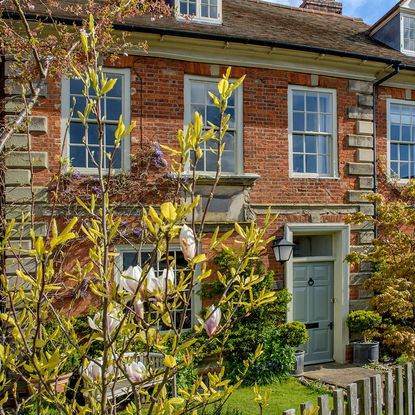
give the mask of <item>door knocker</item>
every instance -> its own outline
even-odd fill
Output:
[[[311,277],[308,281],[308,285],[311,287],[312,286],[314,286],[315,282]]]

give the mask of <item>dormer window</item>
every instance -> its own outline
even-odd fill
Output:
[[[176,5],[181,17],[185,16],[189,16],[192,22],[211,23],[221,23],[221,0],[176,0]]]
[[[402,17],[403,41],[403,52],[410,52],[414,53],[415,51],[415,16],[404,16]]]

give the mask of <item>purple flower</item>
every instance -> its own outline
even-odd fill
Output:
[[[163,158],[164,154],[160,147],[160,143],[155,143],[154,147],[154,151],[151,157],[152,162],[155,167],[160,168],[166,168],[168,165],[167,161]]]
[[[79,171],[75,171],[73,174],[73,178],[76,179],[80,179],[81,177],[81,173]]]
[[[222,315],[221,310],[219,307],[214,308],[216,307],[212,304],[209,309],[209,313],[208,317],[205,321],[205,324],[204,324],[206,332],[208,336],[208,337],[212,337],[218,329]]]
[[[132,231],[133,235],[140,238],[141,237],[143,232],[142,228],[138,227],[135,227]]]
[[[95,186],[94,185],[91,189],[93,193],[97,194],[101,194],[101,189]]]

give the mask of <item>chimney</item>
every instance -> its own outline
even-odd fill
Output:
[[[300,8],[302,8],[327,12],[335,14],[342,14],[342,3],[341,1],[331,0],[303,0],[303,2],[300,6]]]

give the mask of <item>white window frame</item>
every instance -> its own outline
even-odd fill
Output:
[[[235,97],[235,131],[236,135],[235,146],[235,168],[234,172],[222,172],[220,175],[224,177],[229,176],[241,176],[244,174],[243,161],[243,86],[241,85],[234,91]],[[184,78],[184,131],[187,131],[189,123],[193,122],[193,115],[191,111],[191,83],[194,81],[214,83],[218,83],[221,78],[206,77],[194,75],[188,75],[186,74]],[[216,172],[202,171],[198,171],[199,175],[208,176],[214,176]],[[216,95],[218,95],[217,87],[216,90],[211,91]],[[236,82],[236,79],[229,79],[231,83]],[[186,166],[186,171],[189,172],[189,166]]]
[[[405,17],[415,19],[415,10],[409,9],[405,9],[405,12],[401,11],[400,18],[400,38],[401,52],[407,55],[411,56],[415,56],[415,50],[411,50],[405,49],[404,34],[404,23]]]
[[[288,85],[288,133],[289,155],[289,178],[307,178],[330,179],[339,179],[338,164],[338,142],[337,119],[337,91],[334,89],[307,87],[299,85]],[[317,173],[306,173],[294,172],[293,163],[293,104],[293,94],[295,91],[306,92],[326,93],[332,95],[332,121],[333,125],[331,149],[330,172],[328,175],[324,175]]]
[[[391,124],[390,120],[391,112],[391,105],[396,104],[398,105],[415,106],[415,101],[398,99],[389,98],[386,100],[387,104],[387,119],[386,117],[387,123],[387,177],[392,181],[396,181],[401,184],[407,184],[411,179],[401,179],[400,177],[392,176],[391,173]],[[413,145],[415,146],[415,141]]]
[[[218,16],[217,18],[213,18],[205,17],[201,16],[201,0],[196,0],[196,14],[191,16],[191,22],[194,23],[201,23],[218,24],[222,24],[222,0],[217,0]],[[180,0],[175,0],[175,6],[178,12],[178,19],[181,20],[185,20],[185,17],[181,14],[180,13]]]
[[[130,245],[115,245],[114,251],[119,254],[115,260],[115,268],[114,272],[118,275],[123,268],[122,257],[123,253],[138,253],[153,252],[154,247],[147,245],[138,246]],[[191,329],[186,329],[182,331],[189,331],[193,329],[196,324],[198,324],[197,315],[199,315],[202,309],[202,302],[201,297],[196,293],[201,289],[200,283],[196,283],[193,288],[191,302],[192,302],[191,313]],[[180,245],[176,243],[173,243],[168,246],[171,251],[181,251]],[[199,264],[196,268],[196,273],[200,272],[200,267]]]
[[[70,115],[72,103],[70,99],[70,78],[64,77],[61,82],[61,136],[62,144],[64,145],[63,152],[65,158],[70,159],[70,134],[69,129],[65,140],[65,132]],[[130,85],[131,82],[130,69],[112,68],[104,68],[104,74],[109,73],[120,75],[124,77],[122,103],[123,108],[122,109],[123,121],[125,125],[129,125],[131,118],[131,108]],[[114,169],[114,173],[127,172],[130,168],[130,142],[131,138],[128,136],[122,141],[121,148],[121,169]],[[75,170],[82,174],[89,175],[96,175],[98,172],[96,167],[74,167]]]

